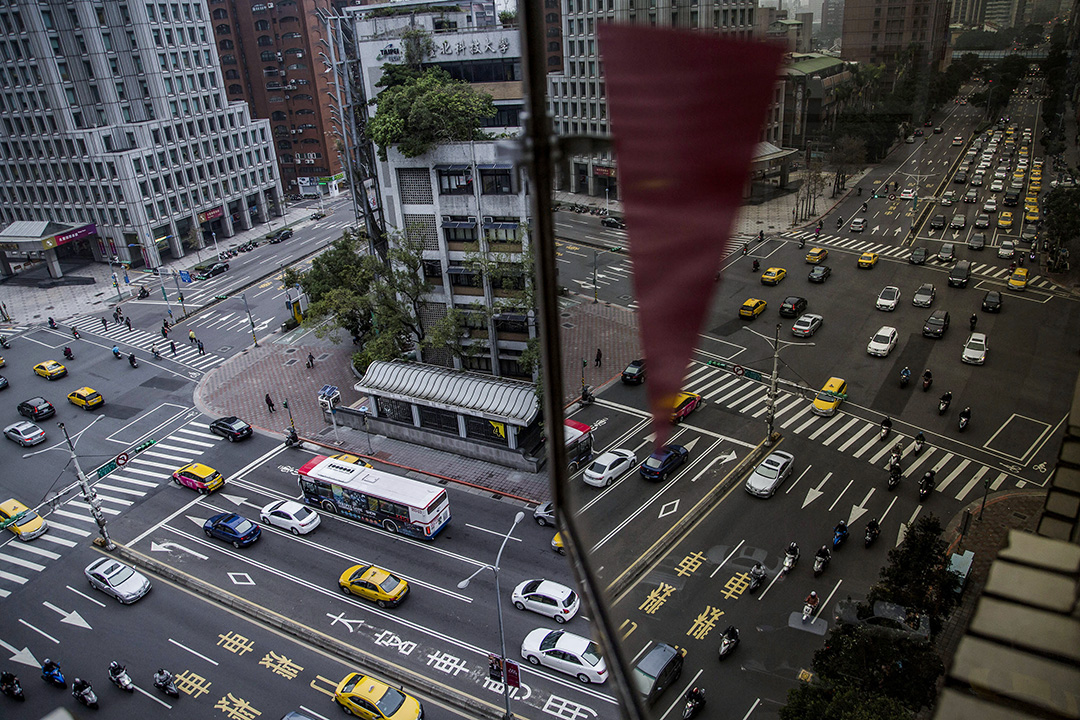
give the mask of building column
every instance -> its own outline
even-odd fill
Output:
[[[174,258],[178,259],[185,256],[182,239],[179,235],[178,227],[174,219],[170,219],[169,224],[169,236],[167,243]]]
[[[231,214],[228,207],[228,203],[222,200],[221,205],[224,211],[222,216],[223,224],[223,231],[221,234],[223,238],[228,238],[233,237],[236,233],[233,224]]]
[[[54,279],[58,279],[63,277],[62,271],[58,260],[55,248],[51,248],[44,251],[43,255],[50,277]]]
[[[239,213],[241,230],[250,230],[253,224],[251,220],[250,210],[247,203],[246,195],[239,197],[240,211]]]

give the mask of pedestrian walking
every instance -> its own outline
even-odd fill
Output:
[[[101,319],[103,327],[103,331],[107,331],[108,326],[107,323],[107,318],[103,317]]]
[[[265,402],[268,408],[269,412],[275,412],[275,406],[273,400],[268,392],[265,396]]]
[[[113,315],[114,321],[115,323],[119,323],[119,309],[117,308],[118,309],[114,309]]]
[[[170,346],[171,354],[175,356],[177,352],[176,345],[174,341],[170,341]]]
[[[307,357],[307,367],[309,368],[313,368],[315,359],[313,355],[309,352],[308,356]]]
[[[205,355],[205,352],[203,343],[201,340],[197,342],[198,352],[199,355]]]
[[[130,332],[132,329],[132,325],[130,317],[126,317],[128,318],[125,318],[125,323],[127,327],[127,328]]]
[[[595,361],[595,367],[602,367],[602,351],[598,348],[596,352]]]
[[[163,338],[163,339],[167,339],[168,331],[165,327],[162,327],[160,331]]]
[[[190,330],[189,331],[189,344],[195,344],[196,340],[196,336],[193,329],[192,329]]]
[[[122,309],[123,308],[117,307],[116,311],[119,319],[123,319],[123,313]]]

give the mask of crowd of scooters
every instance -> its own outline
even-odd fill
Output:
[[[90,709],[98,709],[99,700],[89,681],[76,677],[71,684],[71,694],[78,701]],[[67,688],[67,682],[58,662],[46,658],[41,667],[41,679],[48,684],[60,688]],[[25,693],[17,676],[7,671],[0,673],[0,693],[19,701],[25,700]],[[108,674],[110,681],[120,689],[130,693],[134,691],[135,686],[127,672],[125,666],[113,660],[110,664]],[[153,685],[170,697],[180,698],[173,674],[160,667],[153,677]]]

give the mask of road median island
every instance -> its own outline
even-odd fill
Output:
[[[774,433],[772,445],[766,445],[764,440],[734,467],[726,476],[709,491],[650,547],[605,588],[605,593],[613,605],[618,602],[624,592],[637,583],[643,573],[665,554],[681,537],[711,510],[718,503],[720,498],[740,480],[748,468],[761,460],[765,455],[773,450],[781,439],[780,433]]]
[[[379,676],[397,686],[415,688],[421,693],[481,720],[499,720],[505,712],[496,706],[461,692],[373,654],[355,647],[243,598],[223,590],[155,559],[133,550],[116,542],[112,554],[129,563],[228,608],[247,616],[253,620],[276,629],[354,663],[358,671]]]

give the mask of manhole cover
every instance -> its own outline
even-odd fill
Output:
[[[293,347],[292,347],[285,349],[285,354],[292,354],[296,352],[297,352],[297,348]]]
[[[288,360],[284,363],[286,366],[290,366],[297,363],[298,359],[293,358]]]

